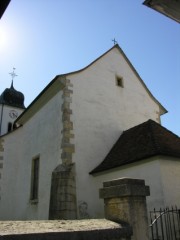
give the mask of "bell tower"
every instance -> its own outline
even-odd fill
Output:
[[[12,82],[10,88],[6,88],[2,93],[0,96],[0,136],[5,134],[11,131],[15,128],[14,123],[14,122],[19,115],[23,112],[25,108],[24,103],[24,94],[16,90],[15,89],[13,85],[13,80],[15,76],[17,76],[14,71],[16,69],[14,68],[13,67],[13,72],[9,74],[12,76]]]

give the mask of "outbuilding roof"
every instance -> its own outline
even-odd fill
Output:
[[[127,130],[123,132],[117,141],[103,161],[93,170],[89,173],[92,174],[97,173],[108,170],[128,164],[136,162],[151,157],[158,155],[162,155],[175,157],[180,158],[180,139],[179,137],[156,122],[152,120],[149,120],[145,122]]]

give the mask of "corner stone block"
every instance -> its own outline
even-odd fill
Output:
[[[69,87],[73,87],[73,84],[71,83],[66,83],[66,86]]]
[[[64,111],[66,109],[70,109],[70,103],[64,101],[62,105],[61,110]]]
[[[72,159],[72,153],[70,153],[62,152],[61,157],[63,159]]]
[[[72,133],[69,132],[71,131],[64,131],[64,137],[69,138],[74,138],[74,134]]]
[[[70,121],[71,115],[66,113],[63,113],[62,118],[63,121]]]
[[[63,114],[67,113],[68,114],[72,114],[72,110],[68,108],[64,108],[64,107],[63,105],[62,110]]]
[[[67,96],[63,96],[64,100],[64,102],[68,103],[72,103],[72,98]]]
[[[75,145],[73,144],[63,143],[62,142],[61,147],[63,151],[63,153],[74,153],[75,151]]]
[[[73,94],[73,90],[71,90],[66,87],[66,88],[63,89],[63,92],[64,96],[70,96],[70,94]]]
[[[63,128],[66,129],[73,130],[73,123],[69,121],[64,121],[63,124]]]
[[[61,84],[62,82],[65,86],[66,82],[66,77],[65,76],[61,76],[60,78]]]
[[[1,145],[0,148],[0,152],[4,152],[4,149]]]

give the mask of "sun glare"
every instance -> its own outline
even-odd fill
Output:
[[[2,49],[6,46],[7,42],[7,38],[6,33],[3,29],[0,29],[0,49]]]

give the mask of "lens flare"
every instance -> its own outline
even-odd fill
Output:
[[[2,49],[6,46],[7,42],[7,38],[6,33],[3,29],[0,28],[0,49]]]

